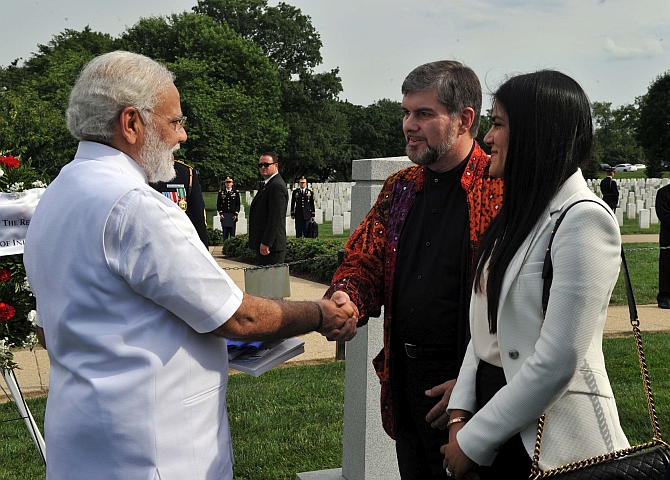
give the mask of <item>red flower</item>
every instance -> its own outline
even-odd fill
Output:
[[[7,322],[13,318],[15,316],[16,310],[13,306],[3,303],[0,302],[0,322]]]
[[[16,168],[20,166],[20,162],[18,158],[11,156],[13,155],[8,155],[6,156],[0,156],[0,164],[4,164],[8,169]]]
[[[11,271],[9,269],[3,268],[4,269],[0,269],[0,282],[6,282],[10,280],[12,275]]]

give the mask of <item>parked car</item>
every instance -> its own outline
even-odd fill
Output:
[[[611,165],[610,165],[606,163],[602,163],[600,164],[599,165],[599,171],[603,172],[607,171],[612,168]]]
[[[645,169],[646,167],[646,165],[642,164],[636,164],[633,166],[635,166],[637,170]]]
[[[617,164],[614,168],[615,172],[632,172],[637,170],[636,166],[635,166],[631,164]]]

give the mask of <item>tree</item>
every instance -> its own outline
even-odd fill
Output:
[[[608,164],[612,166],[622,163],[644,163],[645,159],[644,152],[639,146],[635,136],[635,127],[637,123],[638,111],[634,105],[625,105],[612,110],[610,102],[594,102],[592,106],[593,110],[593,118],[595,126],[594,145],[591,162],[585,172],[586,178],[596,178],[599,164]]]
[[[226,25],[243,37],[256,43],[268,57],[282,72],[289,79],[291,75],[309,72],[323,61],[320,52],[322,45],[320,36],[311,23],[310,17],[302,14],[301,10],[285,3],[281,2],[275,7],[268,6],[267,0],[199,0],[193,11],[210,17],[222,25]]]
[[[637,124],[636,137],[645,152],[647,159],[646,173],[648,177],[661,177],[664,165],[670,164],[670,150],[667,145],[670,140],[670,71],[654,79],[649,88],[647,94],[638,99],[639,109],[639,120]]]
[[[185,13],[141,20],[122,35],[121,44],[125,49],[149,56],[165,64],[176,75],[175,84],[180,91],[183,113],[190,118],[187,125],[188,139],[177,154],[188,163],[198,168],[201,181],[206,188],[217,188],[220,178],[230,174],[239,184],[250,183],[258,177],[256,165],[258,152],[282,147],[287,134],[280,115],[280,85],[276,69],[253,42],[244,39],[228,27],[220,24],[208,17],[192,13]]]
[[[484,138],[490,129],[492,125],[490,117],[491,111],[489,108],[486,115],[480,115],[480,121],[478,131],[476,138],[477,143],[479,144],[486,153],[490,155],[491,147],[484,142]]]
[[[31,159],[34,168],[52,178],[56,176],[63,165],[70,161],[76,149],[76,141],[69,133],[65,124],[63,112],[39,97],[38,93],[26,86],[19,86],[0,93],[0,151],[10,150],[16,156],[20,155],[25,159]]]
[[[352,104],[348,102],[340,102],[340,109],[346,114],[350,132],[350,137],[347,162],[356,159],[390,157],[401,156],[405,154],[405,140],[402,127],[403,114],[400,102],[382,99],[366,107]]]
[[[328,167],[339,171],[341,158],[346,155],[348,137],[345,120],[336,108],[337,96],[342,90],[338,69],[316,74],[313,69],[323,61],[320,52],[322,45],[319,34],[312,25],[310,17],[303,14],[300,9],[281,2],[276,7],[268,6],[267,0],[199,0],[193,11],[211,17],[218,23],[234,30],[241,36],[254,42],[267,56],[277,69],[281,86],[281,116],[288,135],[285,144],[272,147],[280,156],[282,172],[289,178],[302,175],[329,177]],[[339,173],[345,178],[350,177],[350,166],[347,171]]]

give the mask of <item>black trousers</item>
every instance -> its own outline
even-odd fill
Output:
[[[223,237],[224,240],[230,237],[231,237],[235,236],[236,226],[234,225],[230,227],[226,227],[224,226],[222,227]]]
[[[401,480],[449,480],[442,465],[444,457],[439,451],[441,446],[448,442],[448,430],[433,429],[424,418],[442,397],[433,398],[425,396],[425,391],[448,380],[456,378],[458,371],[458,364],[455,353],[444,359],[409,359],[402,348],[398,345],[393,354],[393,376],[394,394],[396,398],[396,419],[397,423],[396,450]]]
[[[532,461],[523,444],[519,432],[502,445],[492,465],[488,467],[479,466],[476,470],[482,480],[506,479],[513,480],[528,479],[532,465]],[[480,361],[476,377],[477,408],[481,409],[506,383],[503,369],[484,362]]]
[[[285,250],[272,252],[265,256],[260,254],[260,252],[257,253],[257,265],[270,265],[280,263],[284,263],[285,255]]]
[[[296,218],[295,221],[296,238],[300,238],[304,237],[306,238],[308,234],[308,232],[310,220],[305,220]]]
[[[661,249],[659,257],[659,289],[657,299],[658,302],[664,298],[670,300],[670,248],[668,249]]]

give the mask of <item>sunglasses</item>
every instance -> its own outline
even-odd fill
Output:
[[[258,166],[260,168],[267,168],[272,165],[277,163],[279,162],[270,162],[272,163],[262,162],[264,163],[259,163]]]

